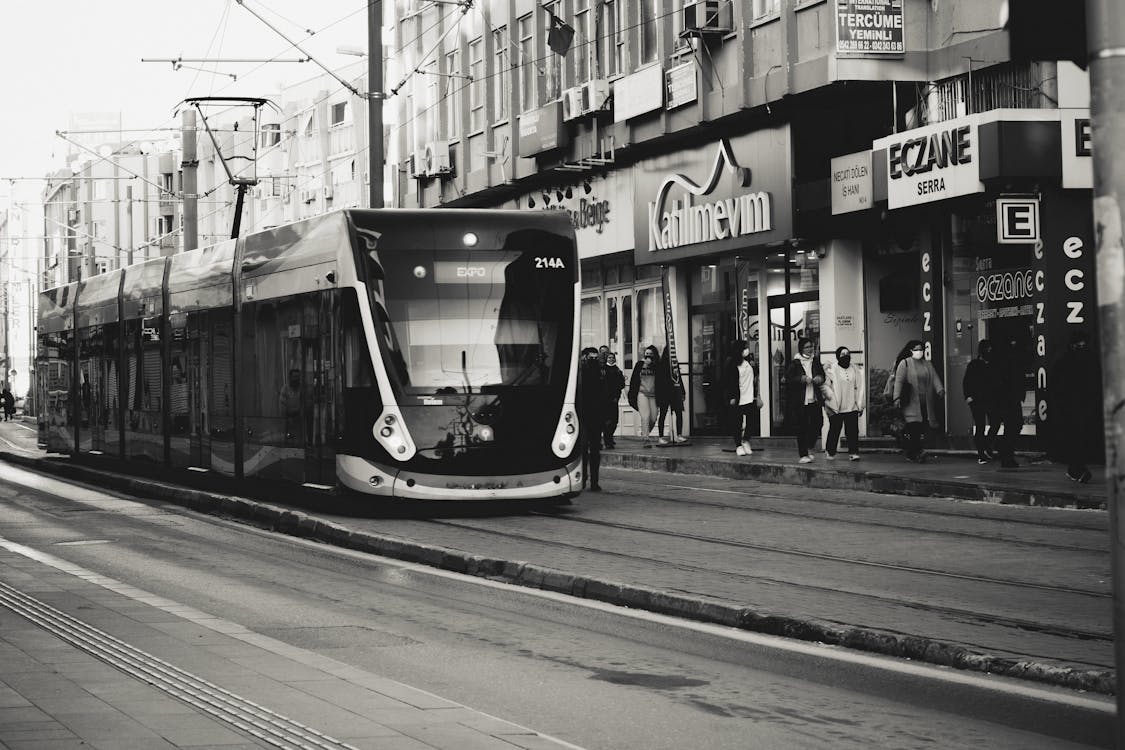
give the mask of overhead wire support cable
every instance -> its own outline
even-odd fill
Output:
[[[405,85],[411,76],[422,71],[423,66],[429,63],[426,62],[436,49],[438,49],[446,37],[453,31],[459,28],[461,22],[468,11],[472,9],[473,5],[473,0],[465,0],[458,2],[452,2],[446,4],[453,4],[459,7],[461,15],[457,20],[457,24],[451,24],[449,28],[442,34],[428,52],[421,57],[424,62],[421,63],[403,77],[403,78],[397,85],[390,89],[390,95],[397,95],[398,91]]]
[[[118,162],[111,159],[78,142],[63,135],[62,131],[56,130],[55,135],[73,145],[97,157],[97,158],[110,164],[154,187],[161,192],[165,192],[164,187],[123,166]]]
[[[370,91],[366,93],[361,92],[353,85],[341,77],[302,48],[299,43],[292,40],[253,9],[246,5],[245,0],[234,0],[237,4],[245,9],[260,21],[280,36],[292,46],[306,56],[320,67],[329,75],[355,96],[362,99],[371,97],[378,98],[384,98],[383,92]]]

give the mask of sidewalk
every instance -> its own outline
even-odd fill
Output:
[[[618,437],[615,448],[602,451],[602,466],[763,481],[830,489],[846,489],[914,496],[942,497],[1005,504],[1102,509],[1106,507],[1106,482],[1104,467],[1092,466],[1093,480],[1083,485],[1067,479],[1064,465],[1037,461],[1029,456],[1018,456],[1019,469],[1003,469],[995,462],[979,466],[974,452],[938,451],[928,453],[925,464],[909,462],[902,454],[883,448],[868,451],[861,443],[861,460],[852,462],[843,451],[830,461],[821,450],[814,453],[811,464],[799,464],[795,441],[779,438],[760,439],[752,442],[753,456],[736,456],[729,438],[691,438],[687,444],[659,445],[644,450],[640,438]]]
[[[413,750],[480,748],[540,750],[573,746],[433,695],[258,634],[236,625],[41,554],[32,559],[0,538],[0,747],[64,750],[83,748],[118,750],[291,748]]]

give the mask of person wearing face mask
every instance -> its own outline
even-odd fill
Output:
[[[850,350],[842,345],[835,350],[836,364],[826,371],[826,410],[829,415],[829,428],[825,443],[826,457],[830,460],[835,458],[841,430],[846,435],[850,461],[859,460],[858,421],[864,410],[866,393],[862,374],[858,366],[852,365]]]
[[[650,345],[645,348],[642,359],[636,364],[631,375],[628,396],[628,402],[633,409],[638,412],[640,418],[638,427],[642,440],[642,448],[652,448],[649,437],[657,419],[658,411],[656,396],[656,381],[659,364],[659,354],[655,346]]]
[[[598,350],[592,347],[587,347],[582,351],[578,377],[578,402],[577,406],[581,436],[583,463],[583,484],[585,488],[588,478],[591,491],[600,492],[599,478],[601,455],[601,439],[607,390],[606,375],[600,359]]]
[[[757,411],[761,406],[758,374],[751,360],[748,342],[744,340],[738,340],[733,343],[730,357],[726,361],[721,378],[723,394],[729,407],[736,455],[749,456],[753,453],[750,441],[754,424],[757,419]]]
[[[906,459],[920,463],[926,461],[922,446],[929,426],[939,426],[937,399],[944,397],[944,387],[932,363],[924,358],[925,347],[922,341],[913,340],[908,343],[910,357],[899,363],[894,375],[894,401],[902,411],[905,424],[906,444]]]
[[[787,407],[792,423],[796,427],[800,463],[809,463],[813,461],[811,450],[820,434],[823,421],[823,412],[825,373],[818,357],[814,356],[815,347],[811,339],[802,336],[798,341],[798,354],[787,368],[785,381],[786,385]]]
[[[603,431],[604,439],[604,446],[609,449],[615,448],[614,436],[619,422],[618,402],[625,385],[623,372],[617,365],[616,355],[611,351],[606,354],[604,367],[607,389],[605,419]]]

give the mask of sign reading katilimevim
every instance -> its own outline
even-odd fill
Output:
[[[837,53],[892,55],[901,55],[905,54],[903,11],[903,0],[836,0],[837,29]]]

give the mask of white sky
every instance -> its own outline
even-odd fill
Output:
[[[249,7],[323,63],[334,69],[359,62],[357,58],[336,53],[340,45],[366,50],[366,0],[245,0],[246,8],[231,0],[56,0],[52,2],[13,0],[5,2],[0,52],[0,209],[10,196],[38,195],[42,183],[10,181],[15,177],[38,177],[63,166],[69,145],[53,134],[70,128],[71,114],[120,112],[124,129],[179,127],[173,112],[184,98],[192,96],[272,96],[284,84],[306,80],[323,72],[314,62],[251,64],[187,63],[183,64],[237,74],[238,79],[185,69],[174,71],[171,63],[141,62],[141,58],[295,58],[303,56],[249,11]]]

